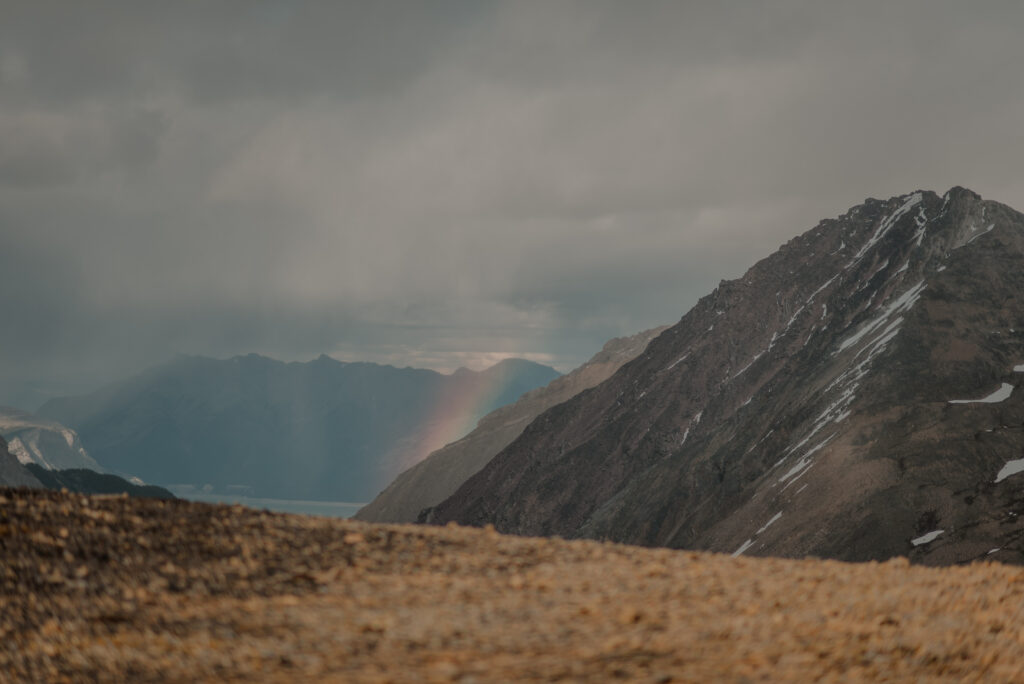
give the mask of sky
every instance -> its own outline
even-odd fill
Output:
[[[102,2],[7,1],[0,34],[0,402],[33,409],[45,396],[85,391],[185,353],[222,357],[253,352],[293,361],[319,356],[450,370],[520,355],[568,371],[596,352],[607,339],[675,321],[723,279],[735,278],[787,240],[865,200],[957,185],[1024,209],[1024,40],[1024,3],[975,1],[742,2],[510,0],[327,2]]]

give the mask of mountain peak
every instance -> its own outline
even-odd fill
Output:
[[[994,520],[1016,521],[1012,475],[997,483],[1002,468],[1019,457],[1019,445],[1005,429],[1024,423],[1024,392],[1013,391],[1024,379],[1015,369],[1024,357],[1024,215],[960,187],[941,196],[926,190],[864,203],[805,232],[699,301],[679,322],[652,341],[646,352],[604,383],[540,416],[522,435],[429,515],[431,521],[494,525],[503,532],[608,538],[617,541],[732,552],[800,556],[811,554],[857,560],[903,555],[933,563],[978,558],[997,546],[1002,559],[1024,561],[1024,522],[1001,527]],[[1004,394],[1002,403],[949,404]],[[947,530],[937,541],[914,543],[936,529]]]

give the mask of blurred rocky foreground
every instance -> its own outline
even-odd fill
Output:
[[[905,560],[856,565],[825,561],[744,558],[597,543],[509,537],[478,529],[375,525],[195,503],[0,489],[0,681],[205,681],[484,682],[517,681],[727,681],[843,679],[1022,681],[1024,677],[1024,568],[991,563],[940,569],[909,566]]]

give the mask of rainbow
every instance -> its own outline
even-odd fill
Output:
[[[411,467],[434,451],[465,436],[474,429],[479,419],[499,406],[499,397],[508,390],[514,379],[511,374],[499,373],[473,373],[472,377],[460,382],[453,377],[464,371],[457,371],[448,377],[452,379],[442,384],[442,388],[431,404],[432,408],[416,436],[416,444],[403,457],[402,469]]]

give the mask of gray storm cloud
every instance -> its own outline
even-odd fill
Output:
[[[963,185],[1004,203],[1024,207],[1020,121],[1024,120],[1024,47],[1015,34],[1024,17],[1020,3],[864,2],[382,2],[367,3],[224,2],[220,3],[9,3],[0,30],[0,311],[6,329],[0,348],[0,402],[31,404],[49,393],[82,389],[183,352],[222,355],[258,351],[286,359],[320,354],[446,368],[519,354],[569,368],[592,354],[606,338],[674,321],[722,278],[735,277],[782,242],[867,197]]]

